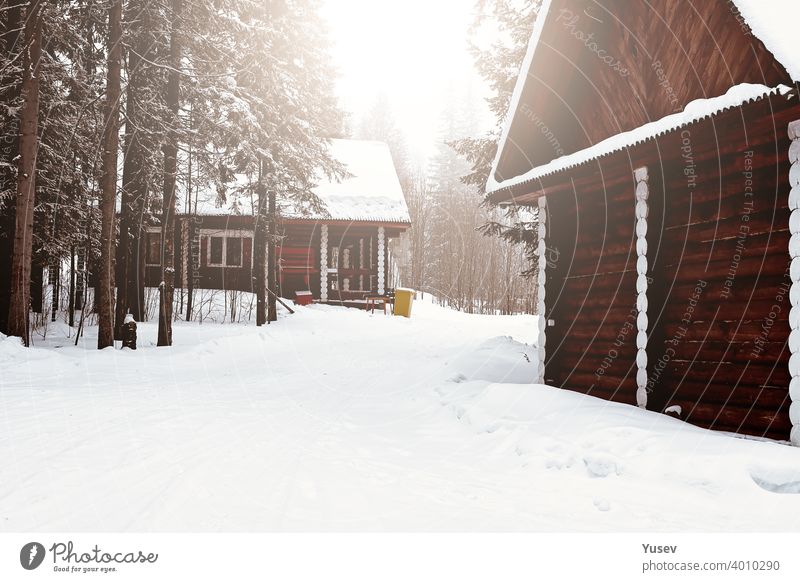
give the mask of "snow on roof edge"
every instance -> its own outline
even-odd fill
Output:
[[[332,223],[358,222],[373,223],[378,223],[390,225],[411,225],[410,219],[401,219],[390,217],[358,218],[342,218],[321,216],[312,214],[306,216],[302,215],[292,215],[280,213],[280,222],[309,222]],[[223,217],[236,218],[253,218],[255,214],[247,213],[235,214],[222,208],[216,208],[212,211],[195,212],[186,212],[182,210],[176,213],[177,216]]]
[[[792,58],[793,53],[777,36],[770,33],[773,28],[786,32],[782,26],[777,26],[775,22],[800,21],[800,0],[779,0],[781,8],[776,13],[785,14],[787,10],[797,12],[797,18],[770,18],[769,13],[764,11],[763,0],[728,0],[738,11],[754,36],[763,42],[765,46],[784,67],[794,81],[800,82],[800,56]],[[517,179],[521,183],[536,178],[522,179],[527,175],[554,162],[538,166],[519,176],[499,181],[495,177],[502,152],[506,146],[507,140],[521,97],[539,41],[550,11],[552,0],[543,0],[534,25],[534,29],[529,42],[512,95],[495,155],[485,189],[487,195],[518,184],[510,182]]]
[[[487,183],[486,194],[492,194],[504,189],[520,185],[562,171],[639,144],[679,128],[702,120],[722,111],[773,95],[788,95],[792,89],[784,84],[774,87],[745,83],[731,87],[724,95],[712,98],[692,100],[683,111],[669,115],[631,130],[613,135],[593,145],[568,155],[562,156],[519,175],[499,182],[494,178],[494,167]]]

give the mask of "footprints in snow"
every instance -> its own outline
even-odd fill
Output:
[[[621,476],[623,472],[621,464],[613,455],[607,453],[597,452],[594,452],[584,455],[583,460],[585,466],[590,476],[594,478],[604,478],[613,475]]]

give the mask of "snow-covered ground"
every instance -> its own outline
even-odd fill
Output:
[[[174,349],[155,348],[155,324],[139,324],[140,350],[91,350],[97,329],[90,327],[85,344],[76,348],[58,325],[37,348],[24,349],[15,338],[0,338],[0,531],[53,531],[500,530],[589,531],[650,530],[800,531],[800,450],[782,444],[741,439],[699,429],[667,417],[540,385],[530,385],[534,317],[469,316],[417,301],[412,320],[326,306],[305,307],[267,327],[238,324],[176,324]]]

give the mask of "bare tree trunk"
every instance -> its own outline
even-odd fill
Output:
[[[25,18],[22,91],[21,132],[19,144],[19,154],[15,216],[14,251],[12,256],[11,287],[8,328],[9,334],[22,337],[26,346],[30,344],[29,330],[30,286],[36,175],[36,161],[38,146],[39,87],[41,64],[43,13],[44,3],[40,0],[32,0],[26,8]]]
[[[8,333],[8,319],[11,295],[11,276],[15,223],[15,207],[10,196],[17,191],[16,174],[13,168],[19,145],[19,120],[15,115],[3,129],[2,141],[0,145],[0,199],[5,198],[5,202],[0,205],[0,333]],[[3,23],[2,34],[0,38],[0,48],[10,62],[20,50],[21,4],[17,3],[6,9],[4,14],[0,14]],[[17,73],[9,68],[0,75],[0,102],[15,107],[20,95],[21,85]]]
[[[175,227],[175,195],[177,172],[178,135],[179,113],[181,48],[179,31],[182,8],[182,0],[172,0],[172,28],[170,42],[170,67],[166,98],[167,105],[172,113],[172,129],[170,137],[164,147],[164,191],[161,236],[161,266],[162,276],[160,285],[159,304],[158,346],[172,346],[172,329],[175,265],[174,249]]]
[[[70,249],[70,278],[68,304],[68,324],[70,327],[74,327],[74,316],[76,300],[76,252],[75,247],[73,244]]]
[[[134,3],[128,2],[129,10],[136,22],[131,34],[135,39],[135,46],[128,53],[127,71],[128,75],[126,95],[124,159],[122,177],[122,200],[120,218],[120,235],[117,253],[117,304],[115,316],[115,339],[121,339],[122,327],[126,314],[130,313],[136,321],[144,321],[144,280],[143,241],[145,207],[148,189],[141,132],[144,121],[140,103],[145,74],[142,69],[143,57],[152,50],[146,31],[150,22],[149,7],[141,1]]]
[[[268,305],[267,322],[272,322],[277,320],[277,307],[276,302],[278,290],[277,287],[277,258],[276,253],[277,231],[277,219],[276,194],[274,189],[270,189],[268,197],[269,207],[268,211],[269,219],[269,234],[267,248],[268,255],[267,260],[268,275],[267,276],[267,287],[269,291],[267,299]]]
[[[101,186],[101,213],[102,219],[100,244],[99,295],[99,316],[98,349],[113,346],[114,330],[113,264],[114,260],[114,229],[117,173],[119,106],[121,87],[122,32],[121,21],[123,0],[116,0],[109,6],[108,57],[106,98],[105,102]]]
[[[187,255],[186,270],[186,277],[184,283],[187,291],[186,306],[186,321],[191,321],[192,316],[193,304],[195,269],[194,261],[195,253],[194,240],[195,218],[192,209],[192,147],[191,139],[189,143],[188,160],[187,183],[187,197],[185,211],[186,215],[187,245],[183,252]],[[190,104],[189,119],[189,128],[191,132],[194,128],[193,121],[192,108]]]
[[[74,300],[74,310],[82,310],[84,307],[84,290],[86,287],[86,275],[87,271],[86,256],[88,244],[88,239],[86,242],[87,247],[81,246],[76,249],[76,276]]]
[[[51,294],[51,321],[55,322],[57,318],[57,314],[59,309],[60,297],[60,259],[57,258],[52,260],[49,269],[49,277],[52,289]]]
[[[258,327],[267,323],[266,280],[266,256],[267,234],[266,199],[266,188],[260,177],[257,187],[258,200],[257,213],[255,224],[253,248],[254,271],[253,275],[256,298],[256,323]]]
[[[194,263],[196,255],[195,235],[196,229],[194,213],[187,217],[188,243],[187,282],[186,283],[187,292],[186,309],[186,321],[192,321],[194,297],[194,284],[198,266]]]

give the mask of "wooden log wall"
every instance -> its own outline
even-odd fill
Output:
[[[191,217],[183,215],[178,218],[179,226],[175,231],[177,288],[185,287],[189,284],[185,279],[192,278],[195,288],[236,290],[251,292],[254,284],[251,266],[252,254],[252,239],[246,237],[243,241],[243,264],[239,267],[220,267],[207,265],[207,239],[200,236],[200,230],[252,232],[253,226],[252,217],[215,215]],[[378,228],[383,227],[386,241],[401,234],[408,225],[361,222],[330,221],[324,226],[327,234],[326,248],[339,247],[339,279],[348,278],[350,289],[357,292],[363,278],[363,289],[375,291],[378,281]],[[284,277],[284,286],[278,291],[287,297],[294,298],[294,291],[309,289],[317,300],[321,297],[322,275],[320,271],[322,229],[324,222],[312,220],[286,220],[281,226],[279,250],[287,249],[288,263],[303,254],[304,249],[308,250],[307,257],[313,257],[313,265],[305,271],[287,270]],[[160,267],[146,266],[146,286],[156,287],[160,281]],[[388,281],[388,245],[383,244],[383,280]],[[363,253],[373,253],[371,263],[365,255],[363,269],[361,265],[361,241],[364,241]],[[350,267],[344,267],[344,249],[350,252]],[[332,277],[328,276],[326,282],[329,286]]]
[[[541,192],[547,192],[549,253],[546,308],[553,325],[547,328],[547,383],[618,401],[636,404],[637,306],[637,240],[633,168],[647,164],[649,192],[647,247],[647,409],[661,411],[679,406],[682,419],[704,427],[787,440],[791,432],[789,344],[790,300],[790,159],[787,120],[799,117],[796,103],[776,98],[757,102],[663,136],[656,141],[598,161],[594,181],[583,167],[571,172],[570,180],[546,184]]]
[[[691,132],[685,132],[686,159],[663,166],[663,228],[654,244],[653,286],[664,291],[655,306],[658,317],[649,348],[649,374],[650,408],[657,410],[679,405],[682,419],[709,428],[786,439],[790,428],[788,413],[788,316],[789,312],[788,275],[788,157],[776,155],[776,151],[788,152],[788,138],[776,136],[772,143],[749,145],[742,138],[739,149],[705,161],[693,159]],[[692,172],[683,172],[691,164]]]
[[[636,281],[635,184],[632,172],[629,182],[605,189],[598,183],[595,188],[548,198],[549,238],[546,286],[547,326],[547,357],[545,375],[547,383],[615,401],[636,404],[636,335]]]

